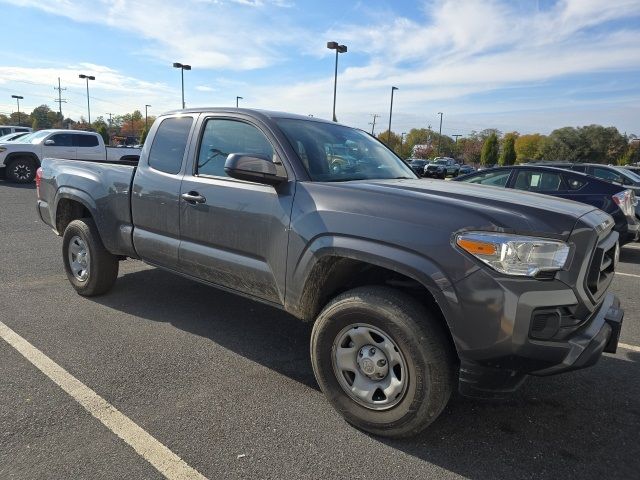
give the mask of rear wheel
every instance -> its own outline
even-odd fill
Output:
[[[34,180],[36,173],[36,163],[32,158],[26,157],[20,157],[9,162],[6,168],[6,179],[15,183],[29,183]]]
[[[324,308],[314,325],[311,342],[311,353],[314,372],[318,383],[332,405],[354,426],[374,434],[391,437],[402,437],[414,435],[432,423],[443,410],[453,390],[455,379],[454,361],[449,340],[439,323],[430,312],[408,295],[390,288],[374,286],[357,288],[340,295]]]
[[[101,241],[96,225],[90,217],[70,222],[64,232],[62,251],[63,261],[68,279],[77,292],[84,296],[96,296],[107,292],[113,286],[118,274],[119,263],[118,258],[107,251]]]

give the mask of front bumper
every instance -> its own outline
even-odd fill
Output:
[[[485,398],[501,398],[511,393],[518,388],[528,375],[547,376],[587,367],[595,364],[604,352],[616,353],[624,312],[617,297],[613,293],[608,293],[596,311],[576,331],[561,341],[540,341],[529,337],[519,345],[515,345],[512,354],[483,361],[468,359],[461,359],[459,382],[460,393],[466,396]]]
[[[441,170],[425,170],[423,174],[423,176],[428,177],[440,177],[445,175],[445,171]]]

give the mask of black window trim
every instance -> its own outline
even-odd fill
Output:
[[[194,178],[220,180],[229,182],[256,185],[263,185],[262,183],[238,179],[228,176],[222,176],[207,174],[200,174],[197,170],[201,145],[204,135],[206,125],[209,120],[227,120],[241,122],[254,127],[264,136],[271,146],[274,152],[282,165],[283,172],[287,175],[287,182],[289,178],[289,174],[284,164],[283,156],[279,149],[270,136],[261,126],[247,118],[222,113],[220,114],[204,114],[200,120],[196,134],[198,135],[198,140],[192,156],[193,160],[190,174]],[[273,189],[267,185],[264,185],[270,189]]]

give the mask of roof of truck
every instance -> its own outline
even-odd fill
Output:
[[[200,108],[191,108],[175,110],[163,113],[161,116],[181,113],[205,113],[209,112],[224,113],[243,113],[253,116],[273,119],[276,118],[287,118],[304,120],[315,121],[334,124],[334,122],[309,115],[303,115],[285,112],[255,109],[227,107],[202,107]]]

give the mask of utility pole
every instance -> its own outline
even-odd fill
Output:
[[[392,86],[391,89],[390,113],[389,116],[388,137],[387,144],[388,148],[390,144],[391,133],[392,115],[393,107],[393,103],[394,91],[399,89],[397,88],[399,87]]]
[[[401,159],[403,155],[403,148],[404,138],[407,133],[406,132],[402,132],[401,135],[401,139],[400,154]]]
[[[377,114],[372,114],[373,120],[373,121],[368,123],[373,126],[372,127],[371,135],[374,135],[374,133],[376,121],[377,118],[381,116]]]
[[[109,113],[106,114],[109,115],[109,126],[108,130],[109,138],[109,145],[111,145],[111,141],[112,125],[112,116],[113,114],[109,112]]]
[[[65,88],[61,88],[60,77],[58,77],[58,87],[53,86],[54,90],[58,90],[58,98],[56,101],[54,98],[54,102],[58,103],[59,107],[59,113],[61,123],[64,119],[64,118],[62,114],[61,105],[62,103],[66,103],[67,101],[66,99],[62,99],[61,94],[62,91],[67,89]]]
[[[440,126],[439,130],[438,147],[438,156],[440,156],[441,148],[442,124],[443,114],[442,112],[438,112],[438,113],[440,116]]]

